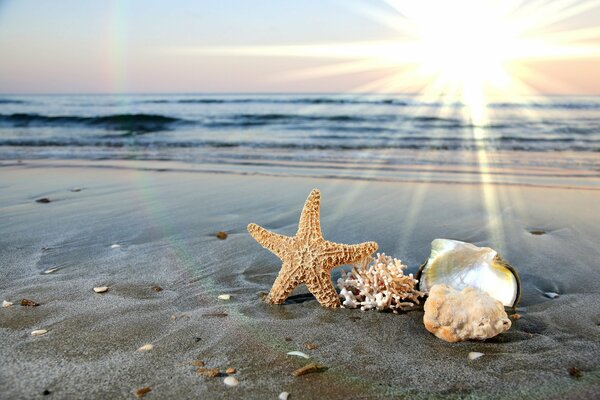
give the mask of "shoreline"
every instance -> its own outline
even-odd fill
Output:
[[[430,165],[404,164],[393,167],[387,166],[375,167],[370,171],[359,165],[338,166],[329,164],[289,162],[285,163],[267,162],[211,163],[175,161],[137,160],[122,160],[38,159],[6,160],[0,159],[0,172],[4,168],[18,167],[39,168],[99,168],[119,170],[128,170],[183,173],[220,174],[243,176],[260,176],[265,177],[378,182],[397,183],[418,183],[435,184],[507,186],[583,190],[600,190],[600,169],[573,169],[540,167],[536,168],[513,168],[481,166],[456,166],[450,169],[448,165]]]

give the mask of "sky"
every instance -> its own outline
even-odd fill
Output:
[[[370,59],[372,43],[407,39],[402,29],[395,27],[399,16],[391,0],[313,0],[293,1],[271,0],[51,0],[0,0],[0,93],[144,93],[343,92],[372,88],[368,83],[402,73],[407,66],[376,53],[376,62]],[[600,56],[592,51],[582,50],[575,57],[558,55],[521,62],[529,72],[523,79],[532,90],[541,93],[572,94],[600,94]],[[546,8],[550,24],[544,28],[546,32],[586,31],[583,42],[591,48],[600,48],[600,35],[597,31],[600,18],[600,2],[568,0],[504,0],[521,8],[534,7],[533,15],[541,15],[536,10],[537,5],[560,4],[562,7]],[[458,9],[461,26],[482,22],[477,13],[471,16],[467,1],[466,7]],[[440,16],[435,5],[426,10],[429,15],[419,15],[421,23]],[[360,45],[341,57],[331,56],[347,43]],[[343,68],[358,60],[376,68]],[[419,90],[397,84],[388,86],[398,92]],[[307,51],[303,46],[322,46]],[[457,3],[440,0],[439,5]],[[437,57],[436,62],[442,66],[446,63]],[[551,18],[562,13],[565,18]]]

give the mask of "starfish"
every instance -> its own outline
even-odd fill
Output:
[[[319,189],[313,189],[307,199],[300,217],[298,230],[295,236],[291,237],[278,234],[267,230],[253,223],[249,224],[247,229],[254,239],[262,246],[280,258],[282,262],[282,266],[270,292],[265,301],[271,304],[282,304],[295,288],[301,284],[305,284],[323,307],[335,308],[340,306],[339,297],[331,282],[330,273],[332,269],[345,264],[354,264],[369,256],[379,248],[376,242],[368,242],[352,245],[340,244],[325,240],[322,235],[319,218],[320,214],[320,193]]]

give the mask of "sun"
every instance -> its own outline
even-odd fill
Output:
[[[432,15],[424,10],[412,17],[417,29],[415,43],[418,50],[419,66],[425,75],[429,74],[432,79],[438,78],[449,85],[455,84],[464,92],[478,88],[485,90],[506,88],[510,81],[506,66],[516,55],[511,51],[519,46],[519,39],[517,33],[510,30],[504,15],[482,6],[483,1],[466,8],[456,7],[457,2],[447,2],[437,6],[442,9]]]

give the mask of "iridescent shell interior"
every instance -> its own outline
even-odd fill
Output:
[[[432,243],[432,252],[426,263],[421,266],[417,275],[419,282],[419,290],[426,292],[433,286],[437,284],[446,284],[458,290],[471,286],[478,288],[486,292],[492,297],[500,301],[506,306],[515,306],[520,296],[520,282],[517,272],[500,257],[495,250],[487,247],[479,247],[469,243],[446,239],[435,239]]]

